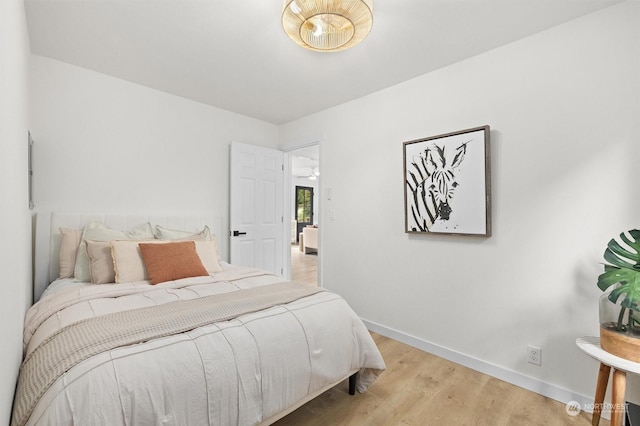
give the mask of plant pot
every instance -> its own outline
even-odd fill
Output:
[[[605,351],[622,358],[636,362],[640,362],[640,327],[629,321],[629,310],[621,307],[619,303],[615,304],[608,299],[610,292],[606,292],[600,298],[600,345]],[[639,312],[633,312],[637,317]]]
[[[600,328],[600,346],[606,351],[612,354],[625,359],[636,362],[640,362],[640,337],[627,332],[620,332],[615,330],[615,324],[612,329],[610,325],[602,324]]]

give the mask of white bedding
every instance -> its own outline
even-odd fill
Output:
[[[57,292],[64,289],[73,288],[87,287],[93,285],[89,282],[85,282],[76,280],[73,278],[61,278],[63,279],[58,279],[51,283],[44,291],[41,296],[42,299]]]
[[[87,287],[92,285],[90,282],[80,281],[74,278],[58,278],[48,285],[40,297],[43,298],[50,295],[63,289]],[[226,262],[220,260],[220,265],[225,269],[229,270],[235,267]],[[143,284],[147,284],[147,282],[143,282]]]
[[[357,388],[362,393],[385,367],[381,356],[363,323],[340,296],[329,292],[322,292],[294,302],[198,328],[189,332],[115,349],[92,357],[69,370],[50,387],[35,408],[27,424],[84,424],[253,425],[267,420],[359,369]],[[209,277],[190,278],[152,286],[146,281],[113,285],[88,285],[67,280],[57,283],[55,291],[50,290],[27,312],[24,337],[25,356],[31,353],[39,344],[64,326],[83,319],[120,311],[272,284],[283,281],[278,277],[252,269],[225,266],[224,271]]]

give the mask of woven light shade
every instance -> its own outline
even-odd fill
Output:
[[[371,31],[373,20],[373,0],[284,0],[282,18],[282,25],[288,36],[298,44],[308,49],[316,51],[340,51],[354,46],[363,40]]]

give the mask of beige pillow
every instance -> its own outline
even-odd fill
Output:
[[[65,228],[59,228],[61,236],[61,240],[59,252],[59,267],[60,269],[59,278],[69,278],[74,276],[74,270],[76,261],[77,251],[82,238],[82,230]]]
[[[179,242],[170,242],[162,244],[156,244],[140,243],[139,246],[142,257],[149,276],[150,283],[154,285],[159,283],[197,276],[208,276],[208,272],[203,265],[196,251],[195,241],[181,241]]]
[[[216,243],[215,239],[207,241],[195,241],[196,251],[206,270],[210,273],[214,273],[222,271],[222,268],[219,262],[218,256],[218,252]]]
[[[120,283],[147,280],[148,278],[142,257],[138,245],[141,241],[122,240],[110,241],[115,273],[115,282]],[[165,243],[162,241],[152,240],[144,242],[148,243]]]
[[[168,229],[161,226],[157,224],[156,229],[155,237],[160,240],[207,240],[211,239],[211,233],[209,227],[205,226],[201,232],[195,233],[191,231],[175,230]]]
[[[91,283],[96,284],[115,283],[115,275],[113,259],[111,253],[111,247],[109,242],[105,242],[88,240],[86,242],[87,253],[90,261],[90,275]]]
[[[75,279],[82,281],[90,281],[90,265],[86,245],[84,241],[88,240],[99,241],[124,240],[146,240],[154,238],[153,229],[150,223],[145,223],[137,226],[129,232],[125,232],[111,229],[99,222],[91,222],[85,226],[82,238],[82,242],[78,248],[74,272]]]

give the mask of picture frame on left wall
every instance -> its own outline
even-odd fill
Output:
[[[441,234],[491,236],[490,126],[486,125],[468,129],[406,142],[403,143],[404,173],[405,233],[414,234]]]
[[[34,206],[33,197],[33,140],[30,131],[28,131],[28,187],[29,209],[33,210]]]

